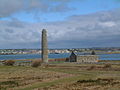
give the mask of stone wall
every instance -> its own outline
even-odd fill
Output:
[[[77,62],[83,63],[88,62],[92,63],[93,61],[93,63],[98,61],[98,56],[94,55],[80,55],[78,56],[77,57]]]

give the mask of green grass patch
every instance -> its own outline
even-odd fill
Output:
[[[6,90],[8,88],[17,87],[18,86],[18,82],[14,81],[2,81],[4,82],[0,82],[0,90]]]
[[[19,89],[20,90],[32,90],[36,88],[48,87],[54,85],[62,83],[69,83],[67,82],[71,83],[69,82],[74,82],[78,80],[83,80],[84,79],[85,80],[93,78],[93,76],[91,76],[79,75],[80,76],[75,76],[64,78],[57,80],[55,80],[50,82],[38,83],[34,84],[31,86],[29,86],[25,88]]]

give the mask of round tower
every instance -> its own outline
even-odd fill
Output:
[[[42,59],[43,63],[48,63],[48,48],[47,37],[47,33],[46,29],[43,29],[42,32],[42,38],[41,42],[42,40],[41,44],[42,54]]]

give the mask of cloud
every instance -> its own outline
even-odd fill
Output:
[[[27,48],[27,46],[30,48],[38,48],[40,47],[41,35],[41,31],[44,27],[45,28],[48,30],[48,35],[49,47],[52,48],[62,48],[60,47],[69,48],[73,48],[77,47],[79,48],[83,47],[110,46],[119,46],[120,44],[119,40],[120,32],[120,27],[119,29],[120,23],[120,19],[119,15],[120,15],[119,9],[117,10],[108,11],[104,12],[100,12],[86,15],[75,15],[68,18],[65,21],[40,23],[34,23],[20,22],[19,20],[7,21],[0,21],[0,46],[2,47],[4,43],[4,47],[8,47],[10,48],[14,46],[18,48],[20,47],[23,48]],[[103,17],[106,16],[106,15],[110,17]],[[8,46],[6,45],[11,44]]]
[[[5,29],[5,32],[12,33],[13,33],[15,32],[11,29]]]
[[[68,1],[69,0],[62,0],[56,1],[56,2],[53,6],[53,0],[9,0],[11,1],[7,0],[0,0],[0,18],[10,16],[16,13],[23,11],[29,13],[35,13],[35,15],[39,14],[39,16],[41,12],[46,12],[44,13],[49,12],[63,12],[71,10],[73,10],[67,5]]]
[[[24,4],[23,0],[10,0],[12,1],[6,0],[0,0],[0,17],[3,17],[8,16],[16,12],[21,10],[22,8],[23,10]]]
[[[112,27],[116,25],[115,22],[110,22],[112,21],[108,22],[106,22],[98,23],[102,26],[109,27]]]
[[[13,19],[9,22],[5,24],[10,27],[23,28],[25,27],[24,22],[22,22],[16,19]]]

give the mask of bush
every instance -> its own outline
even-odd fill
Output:
[[[104,68],[111,68],[111,64],[106,64],[105,63]]]
[[[69,57],[68,59],[67,57],[65,61],[68,62],[69,61]]]
[[[86,70],[92,70],[96,68],[96,66],[91,66]]]
[[[95,51],[93,51],[92,50],[91,55],[96,55]]]
[[[16,61],[10,60],[6,60],[4,63],[4,65],[13,66],[15,62]]]
[[[33,61],[31,66],[33,67],[37,67],[41,65],[42,61],[38,60],[34,61]]]

